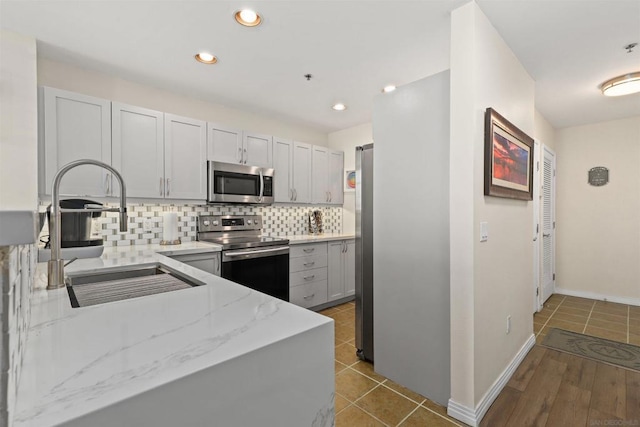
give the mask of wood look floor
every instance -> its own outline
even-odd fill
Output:
[[[640,372],[613,366],[536,345],[528,354],[482,420],[481,426],[491,427],[512,426],[546,426],[550,427],[579,426],[640,426]],[[545,305],[542,314],[534,315],[534,325],[538,344],[543,339],[548,328],[555,327],[637,345],[636,337],[640,326],[640,308],[558,295],[553,295]]]

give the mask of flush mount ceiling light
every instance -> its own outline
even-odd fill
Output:
[[[640,92],[640,72],[635,72],[617,77],[604,82],[601,86],[602,93],[606,96],[621,96]]]
[[[195,59],[200,62],[206,64],[213,64],[217,63],[217,57],[209,53],[205,52],[201,52],[195,55]]]
[[[240,24],[244,26],[250,27],[254,27],[260,25],[262,21],[261,16],[254,11],[249,9],[243,9],[235,13],[235,20]]]
[[[396,86],[394,85],[386,85],[382,90],[383,93],[388,93],[392,92],[396,90]]]
[[[341,103],[337,103],[332,106],[332,108],[333,110],[338,111],[342,111],[346,110],[347,107],[343,104]]]

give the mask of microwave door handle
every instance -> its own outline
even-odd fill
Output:
[[[259,201],[262,201],[264,193],[264,178],[261,168],[260,171],[260,190]]]

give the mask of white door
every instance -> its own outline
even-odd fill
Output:
[[[164,124],[164,164],[165,186],[165,198],[206,200],[206,143],[206,122],[165,113]]]
[[[40,176],[40,194],[50,194],[54,176],[61,167],[73,161],[81,159],[94,159],[111,165],[111,101],[51,88],[45,86],[42,90],[42,109],[44,128],[44,172]],[[67,196],[105,196],[109,194],[110,173],[102,168],[90,165],[82,165],[68,172],[61,181],[59,194]]]
[[[328,179],[328,149],[325,147],[317,146],[313,146],[312,159],[312,202],[315,203],[325,204],[329,202]]]
[[[229,128],[212,123],[208,123],[207,142],[207,160],[229,163],[242,163],[242,131],[237,129]]]
[[[341,151],[330,150],[329,153],[328,184],[329,194],[329,203],[336,205],[343,205],[343,197],[344,153]]]
[[[113,165],[115,169],[119,171],[125,181],[128,197],[163,198],[165,193],[164,170],[164,141],[163,112],[113,102],[112,107],[112,137]],[[114,194],[119,194],[119,190],[114,188]]]
[[[274,179],[274,198],[275,202],[291,202],[293,198],[293,192],[291,188],[292,172],[292,164],[293,144],[290,140],[273,137],[273,157]]]
[[[536,139],[534,142],[534,161],[533,184],[533,251],[534,255],[533,266],[533,281],[534,285],[533,294],[533,312],[537,312],[542,309],[541,299],[542,289],[540,277],[540,259],[541,241],[540,206],[541,191],[540,178],[541,173],[540,169],[541,159],[541,144]]]
[[[243,164],[250,166],[254,166],[266,168],[273,168],[273,162],[272,157],[273,153],[272,136],[244,132],[243,143]]]
[[[294,142],[293,150],[292,179],[293,201],[297,203],[310,203],[312,195],[312,145],[299,142]]]
[[[542,302],[546,301],[554,291],[555,285],[555,188],[556,184],[555,180],[556,172],[555,168],[556,164],[555,157],[555,153],[546,147],[544,147],[543,159],[542,190]]]

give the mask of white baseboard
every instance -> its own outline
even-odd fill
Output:
[[[604,301],[605,300],[611,302],[620,303],[629,305],[640,306],[640,298],[623,297],[606,295],[593,292],[572,290],[561,288],[555,287],[555,293],[565,295],[585,298]]]
[[[489,389],[474,409],[462,405],[450,399],[448,403],[447,414],[452,417],[461,421],[473,427],[479,426],[480,422],[490,407],[511,377],[526,355],[535,344],[535,336],[532,334],[506,368]]]

